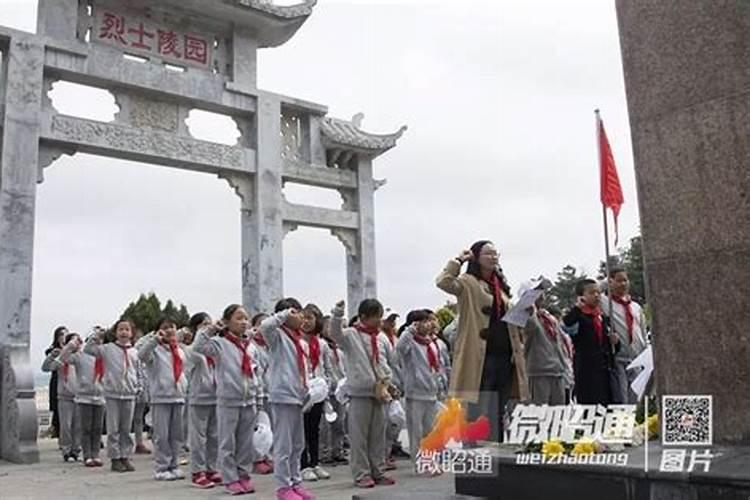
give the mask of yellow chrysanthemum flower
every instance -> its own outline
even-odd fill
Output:
[[[659,421],[658,414],[654,414],[647,419],[648,432],[649,436],[654,436],[658,434],[659,430]]]
[[[563,454],[565,450],[563,444],[558,440],[550,440],[544,442],[542,448],[542,454],[545,456],[554,456]]]
[[[572,451],[572,455],[587,455],[596,453],[596,446],[593,440],[585,439],[577,441]]]

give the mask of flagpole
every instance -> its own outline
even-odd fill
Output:
[[[610,254],[609,241],[608,223],[606,211],[606,206],[602,199],[602,209],[604,233],[605,245],[605,278],[607,285],[608,309],[608,316],[610,320],[610,334],[614,333],[614,323],[612,317],[613,309],[613,305],[611,297],[611,291],[609,288],[610,264],[609,258]],[[602,178],[601,135],[601,121],[599,109],[595,109],[595,118],[597,145],[600,179],[601,186]],[[610,342],[611,351],[614,356],[615,348]]]

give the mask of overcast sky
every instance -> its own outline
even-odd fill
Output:
[[[434,287],[434,278],[447,260],[478,239],[492,239],[502,252],[501,261],[515,292],[519,282],[542,273],[551,277],[568,263],[594,273],[603,253],[593,109],[601,108],[627,200],[620,217],[621,243],[638,233],[638,218],[630,138],[614,4],[611,0],[536,1],[524,0],[454,1],[422,0],[319,0],[312,16],[289,43],[260,53],[259,87],[328,105],[332,116],[348,118],[362,110],[365,130],[388,133],[407,123],[409,129],[395,149],[376,160],[375,176],[389,181],[376,195],[377,253],[379,299],[402,314],[414,307],[438,307],[449,297]],[[32,360],[36,366],[56,324],[86,333],[93,324],[110,324],[139,293],[150,291],[186,304],[192,313],[203,309],[216,316],[226,304],[241,300],[239,202],[227,183],[213,176],[86,155],[62,158],[47,169],[37,197],[32,314]],[[346,293],[344,248],[327,230],[301,229],[288,235],[284,243],[284,288],[287,295],[319,303],[325,311]],[[114,109],[111,97],[94,96],[58,86],[53,93],[59,111],[110,118]],[[29,31],[35,31],[35,0],[0,0],[0,24]],[[335,192],[289,188],[285,191],[289,200],[337,208],[341,201]],[[200,116],[191,121],[192,127],[227,138],[234,132]]]

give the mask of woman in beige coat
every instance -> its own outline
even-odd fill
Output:
[[[454,346],[454,358],[449,390],[449,395],[469,404],[469,413],[472,419],[484,414],[490,419],[492,430],[492,441],[502,441],[504,409],[513,387],[517,392],[516,396],[523,401],[528,400],[528,388],[520,332],[501,320],[509,306],[510,289],[498,265],[498,252],[490,241],[479,241],[447,263],[444,269],[437,278],[436,283],[439,288],[457,297],[459,318],[458,331]],[[467,273],[460,274],[461,266],[468,261]]]

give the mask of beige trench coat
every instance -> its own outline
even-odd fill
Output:
[[[458,329],[454,346],[453,361],[449,391],[449,395],[468,403],[478,403],[483,368],[486,350],[486,341],[479,336],[480,331],[489,327],[489,315],[482,312],[483,308],[492,307],[493,295],[488,283],[478,280],[472,275],[466,273],[459,275],[461,266],[457,260],[450,260],[435,281],[438,288],[457,297],[459,320]],[[508,325],[513,354],[512,359],[515,368],[513,372],[513,387],[511,397],[527,402],[530,398],[521,330],[512,325]]]

